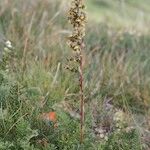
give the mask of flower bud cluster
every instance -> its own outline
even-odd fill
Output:
[[[70,60],[70,61],[72,60],[78,62],[76,63],[80,63],[80,59],[81,51],[84,47],[84,41],[83,41],[85,34],[85,25],[87,18],[86,20],[85,6],[83,1],[85,0],[72,0],[71,5],[71,7],[68,13],[68,19],[72,26],[73,26],[73,30],[72,34],[68,37],[68,44],[72,49],[75,53],[75,58]]]

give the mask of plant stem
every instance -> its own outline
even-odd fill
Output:
[[[80,54],[80,58],[79,73],[79,77],[80,75],[79,80],[79,82],[80,86],[79,84],[80,88],[80,112],[81,110],[80,115],[80,144],[84,143],[83,142],[84,134],[84,99],[83,84],[83,57],[81,53]]]

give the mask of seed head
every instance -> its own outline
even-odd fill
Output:
[[[78,54],[80,54],[84,44],[83,41],[85,34],[85,25],[87,18],[86,20],[85,6],[83,2],[83,0],[72,0],[71,5],[71,7],[68,13],[68,19],[72,26],[73,26],[73,30],[72,34],[68,37],[69,41],[68,39],[68,44],[72,49],[74,51]]]

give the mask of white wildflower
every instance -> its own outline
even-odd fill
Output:
[[[4,70],[8,73],[9,71],[9,69]]]
[[[105,138],[105,141],[108,141],[108,136],[105,136],[104,140]]]
[[[100,138],[104,139],[103,138],[106,136],[104,134],[100,134]]]
[[[5,47],[4,50],[5,52],[10,53],[12,51],[7,47]]]
[[[10,41],[9,40],[5,42],[5,43],[8,48],[12,48],[12,45]]]

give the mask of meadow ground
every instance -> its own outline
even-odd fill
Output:
[[[0,65],[0,150],[98,150],[150,150],[150,111],[149,107],[150,103],[150,34],[149,27],[150,19],[149,12],[150,14],[149,0],[125,0],[113,0],[87,0],[87,7],[89,21],[87,25],[85,43],[86,41],[86,49],[83,54],[84,56],[84,83],[85,105],[85,137],[83,146],[79,144],[80,128],[79,113],[79,94],[78,77],[64,68],[67,62],[67,58],[72,54],[66,43],[66,37],[71,33],[71,28],[67,20],[68,1],[54,0],[20,0],[9,1],[7,0],[0,0],[0,54],[4,48],[2,59]],[[10,50],[6,49],[2,39],[2,35],[11,41],[13,48]],[[55,112],[57,116],[57,122],[50,122],[47,112]]]

